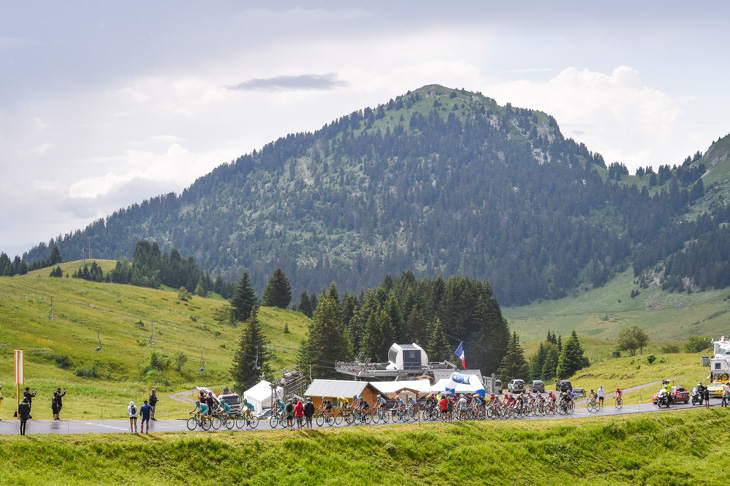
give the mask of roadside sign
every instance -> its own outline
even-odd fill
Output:
[[[23,354],[23,350],[15,350],[15,384],[20,385],[24,384],[24,373]]]

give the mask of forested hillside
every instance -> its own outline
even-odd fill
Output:
[[[180,195],[168,194],[122,209],[82,230],[52,239],[66,259],[81,258],[84,246],[93,245],[95,255],[107,258],[131,257],[138,239],[155,240],[165,252],[176,247],[184,258],[192,255],[203,270],[235,282],[246,269],[259,295],[273,269],[280,267],[291,281],[294,295],[305,289],[316,293],[334,280],[344,292],[377,286],[385,274],[397,274],[409,268],[418,277],[463,275],[489,281],[500,304],[515,305],[561,297],[580,287],[602,286],[614,272],[634,265],[637,276],[655,274],[655,266],[682,249],[686,241],[706,236],[727,241],[729,235],[718,228],[728,220],[727,202],[702,211],[703,216],[688,216],[709,189],[701,181],[703,158],[690,158],[678,168],[662,167],[658,175],[644,170],[641,176],[626,176],[619,163],[607,168],[601,156],[562,136],[555,119],[545,113],[498,104],[484,95],[430,85],[380,105],[354,112],[312,133],[291,134],[220,167],[195,182]],[[23,256],[28,262],[47,257],[50,249],[44,242]],[[727,285],[724,280],[706,277],[701,285]],[[689,273],[678,259],[670,271]],[[682,274],[675,279],[703,278]],[[713,260],[706,267],[718,267]]]

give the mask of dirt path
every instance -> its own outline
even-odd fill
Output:
[[[187,390],[185,391],[179,392],[169,395],[168,394],[168,398],[172,400],[184,403],[195,403],[195,399],[189,398],[190,395],[197,395],[198,390]]]

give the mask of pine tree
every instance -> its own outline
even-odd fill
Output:
[[[450,359],[451,351],[440,320],[438,318],[432,325],[427,350],[427,354],[430,361],[438,361]]]
[[[559,354],[556,346],[554,345],[547,348],[545,360],[541,371],[540,378],[545,381],[551,380],[556,377],[556,370],[558,365],[559,359]]]
[[[59,249],[57,245],[54,245],[49,260],[50,266],[56,265],[63,262],[63,260]]]
[[[303,314],[311,319],[313,315],[313,310],[311,306],[311,301],[308,294],[306,290],[303,290],[299,298],[299,302],[297,305],[297,310]]]
[[[263,296],[262,305],[270,307],[287,308],[290,303],[292,298],[291,291],[291,286],[289,281],[281,269],[282,268],[277,268],[274,272],[272,277],[268,282]]]
[[[497,374],[503,381],[508,381],[512,379],[526,379],[529,372],[528,364],[525,359],[523,350],[519,342],[519,338],[516,332],[513,332],[508,345],[507,352],[503,359]]]
[[[233,366],[230,372],[238,390],[244,391],[250,388],[259,382],[262,373],[267,373],[269,370],[267,362],[270,360],[270,355],[266,348],[267,342],[257,317],[257,311],[255,307],[251,311],[250,317],[246,320],[242,329],[239,345],[239,349],[235,352],[233,359]]]
[[[569,339],[563,347],[559,360],[556,372],[559,379],[567,379],[579,370],[590,365],[585,357],[581,346],[578,340],[575,330],[573,330]]]
[[[314,321],[309,333],[305,353],[313,366],[312,377],[317,378],[334,378],[339,375],[335,370],[335,361],[340,360],[344,361],[350,358],[350,345],[345,334],[341,321],[341,313],[337,302],[327,294],[323,294],[320,299]]]
[[[258,298],[252,286],[247,272],[244,272],[242,277],[237,287],[233,298],[231,302],[233,309],[235,319],[239,321],[245,321],[251,316],[252,310],[256,307]]]
[[[418,309],[414,307],[409,316],[407,322],[408,335],[409,337],[408,342],[413,342],[419,345],[425,349],[427,347],[428,339],[428,334],[427,332],[428,328],[427,323],[422,313]]]
[[[541,342],[539,346],[538,352],[530,358],[530,375],[531,379],[540,379],[545,361],[547,357],[547,351],[545,345]]]
[[[366,355],[376,361],[382,361],[387,359],[388,350],[396,341],[396,333],[390,315],[384,310],[380,310],[379,312],[370,314],[363,339],[363,348]]]

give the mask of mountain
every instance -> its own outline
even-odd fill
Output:
[[[107,258],[131,257],[138,239],[154,240],[165,250],[176,248],[185,256],[192,255],[202,268],[235,282],[246,269],[259,295],[273,271],[279,266],[291,281],[294,295],[304,289],[317,292],[334,280],[342,292],[377,286],[384,276],[410,269],[418,276],[463,275],[490,281],[496,297],[505,305],[525,304],[540,299],[558,299],[579,289],[602,286],[615,274],[633,265],[637,277],[653,278],[663,262],[690,241],[700,241],[730,219],[725,198],[710,204],[706,194],[726,194],[719,180],[706,188],[700,177],[729,171],[727,140],[718,141],[704,157],[689,158],[679,167],[664,166],[632,177],[621,163],[607,167],[602,157],[561,134],[555,118],[538,111],[500,105],[482,94],[430,85],[378,106],[353,112],[312,133],[289,134],[198,179],[180,195],[166,194],[123,209],[83,229],[53,240],[65,259],[81,258],[84,246],[91,243],[96,255]],[[29,262],[48,257],[49,247],[43,242],[23,256]]]

